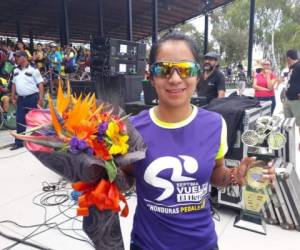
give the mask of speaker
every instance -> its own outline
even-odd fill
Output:
[[[98,72],[104,77],[123,75],[144,75],[145,68],[146,64],[146,44],[129,41],[110,38],[105,38],[97,37],[92,39],[91,44],[91,70],[93,75],[93,72]]]
[[[140,94],[142,90],[142,84],[143,76],[136,76],[132,75],[132,76],[125,75],[123,76],[112,77],[107,80],[107,81],[103,83],[103,92],[100,93],[100,99],[104,100],[111,103],[115,105],[118,105],[124,108],[126,102],[130,102],[137,101],[140,99]]]
[[[158,97],[155,89],[152,85],[149,80],[144,80],[142,81],[143,83],[144,101],[146,105],[150,105],[157,104],[158,100]]]
[[[140,98],[140,94],[142,90],[142,84],[143,76],[129,76],[123,75],[125,76],[111,77],[107,79],[101,78],[97,78],[97,80],[89,81],[72,81],[70,82],[72,93],[77,96],[82,95],[84,96],[90,93],[95,93],[97,99],[108,102],[117,106],[125,107],[125,103],[128,102],[138,101]]]
[[[70,83],[72,94],[78,96],[80,95],[85,96],[90,93],[94,93],[96,94],[96,98],[99,98],[99,91],[100,93],[99,86],[98,87],[95,81],[87,81],[71,80]]]
[[[139,43],[131,41],[110,38],[108,44],[109,42],[110,57],[115,57],[121,59],[140,60],[144,60],[146,56],[146,44],[142,43]]]

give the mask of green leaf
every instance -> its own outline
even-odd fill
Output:
[[[105,161],[105,168],[107,172],[110,182],[113,182],[115,180],[117,173],[117,168],[113,160],[109,160],[111,161]]]

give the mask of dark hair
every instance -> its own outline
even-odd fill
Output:
[[[16,44],[16,48],[18,51],[18,44],[22,44],[24,49],[26,48],[25,44],[22,40],[18,40]]]
[[[292,59],[293,60],[297,60],[298,58],[298,51],[293,49],[290,50],[289,49],[286,53],[286,56]]]
[[[42,46],[42,43],[37,43],[37,46]]]
[[[262,68],[258,68],[254,71],[256,71],[256,73],[261,73],[262,72]]]
[[[199,49],[194,40],[190,37],[181,32],[175,31],[170,32],[172,33],[168,33],[162,37],[162,38],[152,45],[149,56],[149,65],[151,65],[156,62],[156,59],[158,51],[163,43],[169,41],[182,41],[186,42],[186,43],[190,49],[194,57],[195,61],[199,63],[200,61],[199,53]]]

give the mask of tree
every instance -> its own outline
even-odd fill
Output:
[[[193,24],[189,23],[182,23],[184,24],[180,24],[172,28],[170,28],[166,30],[161,31],[158,36],[161,38],[162,37],[169,32],[173,30],[177,30],[182,32],[187,35],[191,36],[195,41],[199,48],[200,58],[204,56],[202,56],[202,52],[204,49],[204,38],[203,34],[199,32]],[[146,43],[148,48],[150,48],[152,44],[151,37],[149,37],[142,41]],[[147,50],[147,58],[149,55],[149,50]]]
[[[248,41],[247,39],[248,35],[247,30],[247,21],[249,18],[249,1],[245,0],[240,1],[236,1],[235,5],[226,6],[215,11],[211,15],[211,22],[213,26],[212,35],[216,41],[219,45],[221,54],[226,64],[236,63],[241,61],[246,58],[247,45]]]
[[[199,48],[199,53],[200,58],[203,57],[204,45],[204,35],[198,31],[194,25],[190,23],[185,23],[183,24],[177,25],[175,28],[175,30],[181,31],[187,35],[191,36],[196,42]]]
[[[255,11],[254,44],[260,47],[263,53],[263,57],[269,57],[275,66],[279,65],[283,66],[285,59],[284,55],[286,50],[292,48],[300,48],[300,0],[256,0]],[[249,0],[235,0],[232,4],[219,9],[213,12],[211,20],[213,25],[212,35],[218,44],[226,62],[229,63],[236,62],[237,58],[241,60],[246,58],[248,43],[249,9]],[[233,52],[232,48],[236,48]]]

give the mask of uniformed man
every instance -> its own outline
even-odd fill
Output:
[[[212,99],[217,98],[223,98],[225,95],[225,78],[222,72],[219,71],[218,66],[218,55],[216,52],[212,51],[207,53],[204,58],[203,70],[204,70],[202,74],[200,76],[197,88],[197,93],[199,97],[206,97],[208,104]]]
[[[24,51],[18,51],[14,54],[15,56],[16,63],[18,67],[14,69],[13,73],[12,86],[12,100],[14,105],[16,105],[16,115],[17,129],[17,133],[23,133],[26,129],[25,124],[26,126],[25,118],[26,114],[33,108],[37,108],[38,106],[42,106],[43,96],[43,79],[38,69],[35,68],[29,64],[27,53]],[[11,150],[15,150],[19,148],[23,147],[23,142],[16,139],[14,144],[11,148]]]

